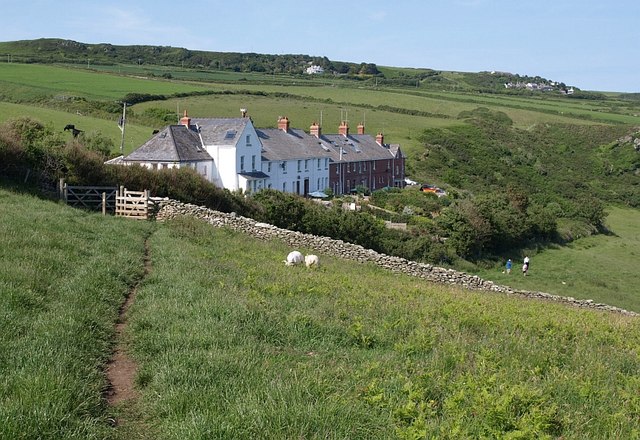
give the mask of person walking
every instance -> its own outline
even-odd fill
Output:
[[[510,259],[508,259],[506,263],[506,273],[509,274],[510,274],[512,267],[512,260]]]

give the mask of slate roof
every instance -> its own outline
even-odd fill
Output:
[[[211,160],[211,157],[202,146],[200,139],[197,133],[182,125],[171,125],[162,130],[141,146],[123,159],[125,161],[150,162],[188,162],[206,160]]]
[[[379,145],[373,136],[365,134],[358,134],[345,136],[338,134],[322,134],[320,139],[324,145],[331,149],[332,158],[337,162],[340,161],[340,147],[342,147],[342,161],[345,162],[393,159],[396,155],[400,146],[396,145],[392,147]]]
[[[246,118],[191,118],[191,125],[192,129],[196,126],[200,129],[200,133],[204,141],[205,145],[235,145],[247,125],[252,120]]]
[[[332,158],[331,152],[323,148],[319,139],[299,129],[289,129],[286,133],[283,129],[255,129],[262,144],[262,156],[263,160],[275,161],[276,160],[285,160],[308,159],[322,157]]]

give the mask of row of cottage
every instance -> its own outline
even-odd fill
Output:
[[[363,124],[358,125],[356,134],[350,134],[347,122],[341,122],[337,134],[323,134],[320,126],[314,122],[307,133],[303,130],[291,128],[288,117],[279,117],[278,128],[256,129],[244,109],[240,118],[190,118],[186,110],[178,125],[171,125],[158,132],[149,140],[130,154],[113,159],[106,163],[125,165],[137,164],[153,169],[191,167],[216,186],[235,191],[254,192],[267,188],[306,196],[311,193],[331,189],[334,194],[347,194],[362,186],[372,191],[386,187],[400,187],[404,185],[405,171],[405,157],[399,145],[384,144],[384,135],[379,133],[374,137],[365,133]]]

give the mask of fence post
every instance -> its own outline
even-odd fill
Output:
[[[106,216],[106,192],[102,192],[102,215],[105,216]]]
[[[63,197],[65,204],[68,203],[68,186],[65,182],[63,188]]]
[[[57,193],[59,201],[60,199],[61,201],[64,197],[64,184],[65,186],[64,178],[60,178],[58,184]]]

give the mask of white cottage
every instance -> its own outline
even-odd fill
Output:
[[[233,190],[254,191],[265,186],[265,180],[269,177],[261,171],[261,145],[251,119],[247,117],[237,118],[201,118],[191,119],[185,112],[178,125],[171,125],[156,134],[147,142],[127,156],[117,158],[106,163],[127,165],[138,164],[151,169],[191,167],[217,186]]]

